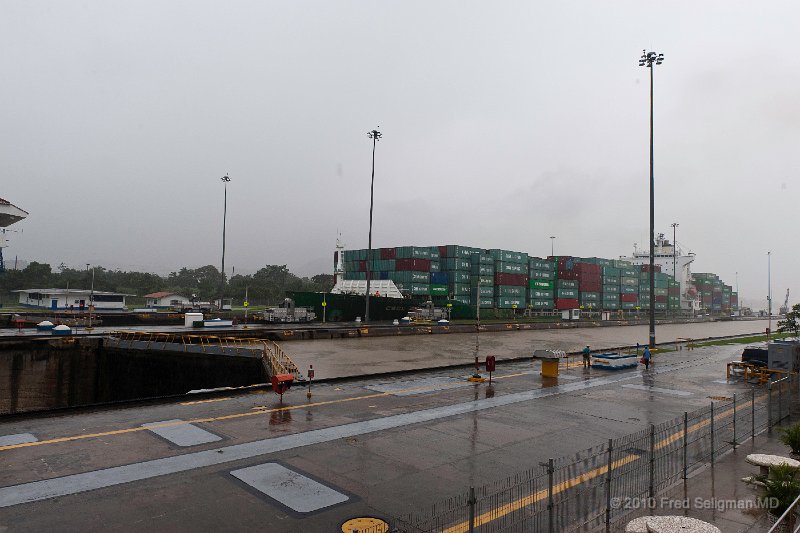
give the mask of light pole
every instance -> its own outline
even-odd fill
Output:
[[[554,236],[550,236],[551,242],[551,257],[554,257],[554,241],[556,237]]]
[[[370,200],[369,232],[366,277],[365,313],[364,322],[369,323],[369,308],[370,288],[372,261],[372,231],[374,187],[375,161],[375,155],[376,143],[383,135],[376,129],[368,131],[368,137],[373,140],[372,166]]]
[[[677,281],[676,260],[677,249],[676,236],[676,228],[680,225],[677,223],[672,223],[671,225],[673,229],[673,278]]]
[[[768,340],[771,333],[771,315],[772,317],[771,306],[772,301],[771,292],[771,251],[767,252],[768,260],[768,293],[767,297],[768,305],[768,317],[767,340]]]
[[[221,273],[220,296],[220,301],[219,310],[222,311],[224,304],[224,300],[225,268],[225,256],[226,234],[227,195],[227,185],[231,180],[227,174],[221,178],[220,178],[224,185],[224,204],[223,219],[222,252]]]
[[[660,65],[664,59],[664,54],[644,51],[639,61],[639,66],[646,67],[650,69],[650,171],[650,242],[649,265],[650,306],[649,321],[649,344],[651,348],[654,347],[656,342],[655,333],[654,278],[654,260],[655,250],[654,227],[654,177],[653,122],[653,78],[654,65]]]
[[[91,272],[92,273],[90,294],[89,305],[89,314],[88,325],[85,329],[89,330],[93,330],[92,324],[93,302],[94,281],[95,275],[95,270],[93,266]],[[87,263],[87,270],[89,265]]]

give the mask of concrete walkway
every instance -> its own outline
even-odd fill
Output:
[[[749,440],[716,461],[714,467],[708,466],[690,475],[688,480],[655,497],[654,508],[649,512],[640,512],[632,514],[619,521],[615,530],[623,530],[626,523],[634,518],[645,514],[658,515],[679,515],[693,517],[713,524],[726,533],[765,532],[773,525],[772,520],[766,511],[758,508],[756,504],[759,493],[758,487],[741,482],[742,478],[758,474],[758,468],[745,462],[745,457],[752,453],[774,454],[789,457],[791,451],[779,441],[777,429],[770,435],[764,433],[756,436],[755,441]]]

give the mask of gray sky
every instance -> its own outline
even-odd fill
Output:
[[[670,223],[679,222],[678,241],[698,255],[693,270],[716,272],[733,285],[737,270],[742,297],[756,306],[767,292],[767,250],[772,250],[773,301],[782,303],[787,286],[800,301],[800,250],[789,220],[798,203],[800,61],[796,25],[800,11],[795,2],[603,2],[329,1],[311,2],[92,1],[0,2],[0,159],[4,168],[0,195],[31,213],[20,234],[11,235],[7,256],[80,266],[86,263],[159,272],[220,262],[223,190],[219,177],[229,172],[226,265],[248,273],[265,264],[284,264],[302,275],[329,271],[338,227],[348,248],[367,246],[371,144],[365,132],[379,125],[384,135],[376,150],[374,246],[457,244],[506,248],[547,256],[554,234],[557,254],[616,257],[648,242],[648,71],[636,64],[643,47],[665,53],[666,62],[655,70],[656,228],[671,235]]]

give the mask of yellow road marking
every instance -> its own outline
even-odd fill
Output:
[[[219,402],[228,400],[233,399],[230,397],[226,397],[222,398],[210,399],[205,400],[201,400],[185,402],[181,402],[180,405],[184,405],[185,406],[190,405],[194,405],[208,403]]]
[[[475,526],[480,526],[507,515],[513,512],[548,498],[548,490],[545,489],[489,511],[475,517]],[[602,466],[565,481],[554,486],[553,491],[554,495],[602,475],[608,471],[608,466]],[[635,455],[629,455],[611,463],[612,469],[616,469],[621,467],[638,459],[641,456]],[[456,525],[443,531],[443,533],[463,533],[469,531],[469,522],[467,521]]]

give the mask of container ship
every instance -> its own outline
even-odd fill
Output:
[[[653,308],[661,318],[703,313],[727,317],[738,310],[738,294],[717,275],[710,273],[692,273],[690,267],[695,258],[694,253],[684,254],[660,234],[657,244],[654,265],[654,290],[650,291],[649,254],[635,249],[632,256],[617,259],[565,256],[534,257],[519,251],[458,245],[420,246],[404,246],[389,248],[344,250],[338,242],[334,257],[336,285],[330,293],[293,293],[298,305],[313,306],[321,312],[325,298],[328,315],[343,320],[354,320],[356,316],[362,316],[368,275],[370,282],[370,312],[372,320],[386,320],[400,317],[412,307],[428,301],[452,309],[454,318],[473,318],[479,311],[483,317],[507,317],[520,314],[535,316],[576,309],[592,313],[606,311],[623,318]]]

